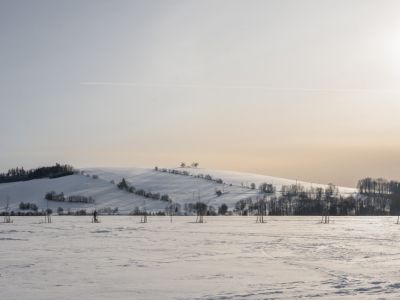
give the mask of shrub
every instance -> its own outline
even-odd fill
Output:
[[[19,205],[19,209],[22,210],[32,210],[36,212],[38,211],[38,206],[36,204],[27,202],[28,203],[21,202]]]
[[[169,202],[171,200],[168,194],[165,194],[161,196],[160,200],[162,201]]]

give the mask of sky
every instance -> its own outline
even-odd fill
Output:
[[[358,179],[367,176],[400,179],[400,1],[376,0],[294,0],[258,1],[254,0],[108,1],[38,1],[1,0],[0,9],[0,172],[16,166],[28,168],[60,162],[80,167],[105,166],[125,167],[146,166],[176,167],[181,161],[198,161],[202,167],[250,172],[321,183],[355,186]]]

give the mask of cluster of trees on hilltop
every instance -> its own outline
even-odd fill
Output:
[[[184,171],[173,169],[161,168],[161,169],[156,166],[154,169],[154,170],[159,172],[172,174],[174,175],[191,176],[195,178],[199,178],[214,182],[220,184],[224,184],[223,180],[220,178],[213,178],[211,175],[207,174],[201,174],[191,175],[188,171],[182,170]]]
[[[198,162],[192,162],[190,165],[184,162],[181,162],[180,165],[181,168],[196,168],[200,165],[199,164]]]
[[[55,178],[74,174],[74,168],[70,165],[61,165],[57,163],[56,165],[47,167],[42,167],[34,169],[26,170],[23,167],[19,168],[20,167],[10,169],[5,173],[0,173],[0,183],[14,182],[21,181],[25,181],[34,179],[49,178]]]
[[[155,200],[158,200],[166,202],[172,202],[172,200],[168,194],[163,194],[150,192],[143,189],[137,189],[133,186],[129,185],[127,181],[126,181],[124,177],[117,185],[118,188],[125,191],[147,198]]]
[[[164,173],[168,173],[176,175],[190,176],[190,174],[188,171],[182,170],[184,171],[174,169],[170,169],[164,168],[159,169],[158,167],[155,167],[154,170],[157,171]]]

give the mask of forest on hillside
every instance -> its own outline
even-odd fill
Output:
[[[7,183],[12,182],[25,181],[34,179],[49,178],[56,178],[60,177],[74,174],[74,170],[73,166],[67,164],[63,165],[58,163],[52,166],[41,167],[28,170],[26,170],[22,167],[20,168],[18,167],[10,169],[4,173],[0,173],[0,183]]]

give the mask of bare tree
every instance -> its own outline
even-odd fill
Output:
[[[147,217],[148,214],[146,210],[143,210],[142,215],[141,213],[141,218],[140,223],[146,223],[148,222]]]
[[[4,219],[4,223],[12,223],[11,217],[9,211],[9,197],[7,194],[6,201],[5,214]]]
[[[267,208],[267,204],[265,200],[265,195],[261,200],[261,198],[256,202],[257,210],[257,216],[256,223],[265,223],[264,216],[266,216]]]
[[[173,216],[177,213],[178,213],[180,205],[177,203],[173,203],[171,199],[168,200],[169,203],[166,208],[166,212],[170,217],[170,221],[172,224]]]
[[[323,202],[322,207],[322,211],[321,218],[322,216],[321,223],[328,224],[330,221],[330,204],[329,200],[325,199]]]
[[[207,205],[204,203],[199,201],[195,204],[194,208],[196,212],[196,223],[204,223],[204,216],[207,212]]]
[[[44,222],[47,223],[52,223],[51,216],[52,211],[53,210],[49,209],[48,201],[50,200],[46,199],[46,206],[45,215],[44,213],[45,218]]]
[[[338,197],[339,193],[339,192],[338,188],[334,185],[333,184],[329,184],[325,189],[324,196],[324,201],[322,207],[322,218],[321,223],[327,224],[330,223],[330,215],[331,203],[334,199]]]

